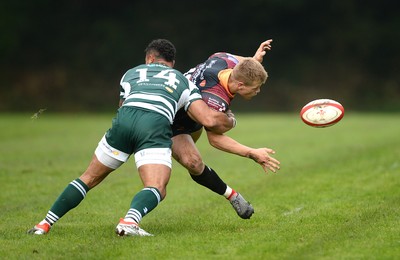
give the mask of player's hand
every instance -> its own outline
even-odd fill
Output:
[[[267,148],[259,148],[257,149],[253,149],[249,152],[248,157],[252,159],[256,162],[261,165],[266,173],[269,171],[275,172],[280,169],[280,162],[276,159],[270,156],[270,154],[275,154],[275,151],[271,149]]]
[[[261,63],[263,62],[263,59],[266,54],[266,52],[271,50],[271,44],[273,40],[271,39],[268,40],[263,42],[262,42],[256,52],[254,56],[252,57]]]

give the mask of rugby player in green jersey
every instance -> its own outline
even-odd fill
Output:
[[[151,234],[140,228],[139,224],[143,217],[154,209],[166,197],[166,187],[170,177],[172,161],[171,157],[172,133],[171,125],[178,110],[183,107],[193,119],[215,132],[222,133],[231,129],[236,122],[233,116],[210,109],[202,100],[198,88],[178,71],[173,69],[176,50],[172,43],[164,39],[159,39],[151,42],[146,49],[145,64],[136,67],[127,71],[120,81],[126,90],[126,97],[113,120],[110,128],[99,142],[91,161],[85,172],[78,178],[69,183],[65,189],[56,200],[43,220],[27,232],[31,234],[43,235],[49,232],[53,224],[82,201],[88,192],[102,181],[112,172],[123,164],[133,154],[144,188],[134,196],[125,217],[120,219],[115,231],[120,236],[151,236]]]

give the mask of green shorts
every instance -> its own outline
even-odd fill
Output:
[[[152,148],[172,148],[172,142],[171,140],[172,134],[171,126],[169,120],[164,116],[155,112],[140,109],[133,107],[120,107],[116,116],[112,121],[112,127],[106,132],[105,136],[106,142],[112,147],[129,155],[130,155],[142,150]]]

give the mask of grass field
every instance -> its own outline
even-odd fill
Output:
[[[119,238],[113,232],[120,217],[125,215],[132,197],[141,187],[133,158],[110,176],[97,188],[91,191],[81,205],[62,218],[47,236],[30,236],[25,232],[43,218],[58,195],[70,181],[78,177],[86,167],[99,140],[110,125],[112,115],[61,115],[46,113],[34,121],[26,114],[0,114],[0,220],[0,259],[400,259],[400,114],[366,114],[348,113],[340,123],[329,128],[317,129],[304,125],[296,114],[237,114],[238,126],[229,135],[249,146],[274,148],[277,152],[275,157],[282,162],[279,174],[265,174],[260,166],[250,160],[221,152],[210,147],[203,136],[198,145],[206,163],[215,169],[228,184],[243,194],[255,206],[255,215],[249,220],[240,219],[225,199],[194,183],[183,168],[175,162],[166,200],[142,220],[142,227],[156,236],[139,238],[135,237]]]

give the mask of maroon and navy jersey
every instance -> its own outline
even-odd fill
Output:
[[[234,95],[228,90],[228,80],[233,68],[240,62],[232,55],[228,53],[215,53],[208,58],[205,62],[198,65],[194,68],[188,71],[185,75],[187,77],[199,88],[203,101],[211,108],[217,111],[224,112],[228,110]],[[181,110],[176,115],[174,122],[172,126],[174,136],[180,134],[184,133],[188,134],[199,130],[202,126],[190,118],[185,111]]]

